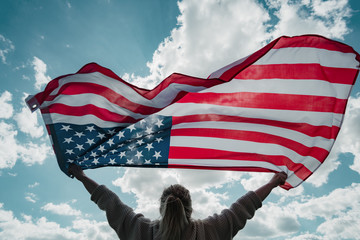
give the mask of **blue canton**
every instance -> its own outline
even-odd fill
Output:
[[[100,128],[93,124],[85,125],[79,125],[60,123],[50,125],[50,131],[55,151],[59,165],[63,172],[68,175],[67,170],[69,164],[73,163],[78,165],[85,169],[95,168],[109,166],[166,167],[168,163],[168,157],[170,137],[170,132],[172,124],[172,118],[158,115],[152,115],[125,128]]]

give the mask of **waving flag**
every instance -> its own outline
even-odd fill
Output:
[[[27,103],[32,111],[40,108],[45,123],[60,167],[66,175],[68,165],[73,162],[85,169],[109,166],[185,168],[248,171],[285,171],[289,176],[284,188],[289,189],[297,186],[306,179],[323,163],[332,147],[340,129],[349,95],[358,73],[360,57],[352,48],[344,44],[320,36],[307,35],[294,37],[281,37],[246,58],[237,61],[211,74],[207,80],[179,74],[172,74],[152,90],[147,90],[128,84],[111,71],[94,63],[87,64],[75,74],[65,75],[52,80],[42,92],[28,98]]]

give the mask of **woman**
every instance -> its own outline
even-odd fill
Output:
[[[69,173],[82,182],[86,189],[91,195],[91,200],[95,202],[102,210],[106,211],[107,218],[110,225],[116,232],[120,239],[125,240],[150,240],[154,239],[159,240],[196,240],[200,239],[207,240],[222,240],[231,239],[236,235],[238,231],[244,227],[247,220],[252,218],[256,210],[262,206],[262,201],[269,195],[273,188],[285,183],[287,176],[284,172],[275,174],[269,182],[255,191],[251,191],[232,204],[230,208],[222,211],[221,214],[217,214],[202,220],[195,220],[191,219],[192,207],[190,194],[188,190],[182,186],[177,184],[169,187],[165,189],[160,199],[160,209],[161,219],[157,221],[152,221],[146,218],[141,214],[137,214],[120,200],[117,195],[108,189],[103,185],[99,185],[94,181],[85,175],[82,169],[76,165],[69,166]]]

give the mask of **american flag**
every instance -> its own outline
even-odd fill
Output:
[[[254,53],[212,73],[207,80],[179,74],[172,74],[152,90],[141,89],[124,81],[110,70],[93,63],[87,64],[75,74],[61,76],[51,81],[43,91],[27,99],[27,104],[33,112],[40,107],[60,168],[66,175],[69,164],[74,163],[85,169],[109,166],[182,168],[245,171],[272,172],[285,171],[288,175],[287,183],[282,188],[289,189],[297,186],[307,179],[325,160],[332,147],[340,129],[350,91],[358,75],[360,58],[359,54],[345,44],[315,35],[306,35],[293,37],[280,37]]]

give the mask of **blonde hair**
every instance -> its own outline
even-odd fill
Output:
[[[160,208],[161,220],[159,221],[159,225],[158,238],[162,240],[180,240],[183,232],[191,220],[192,206],[191,198],[190,193],[186,188],[179,184],[175,184],[165,189],[160,199]]]

